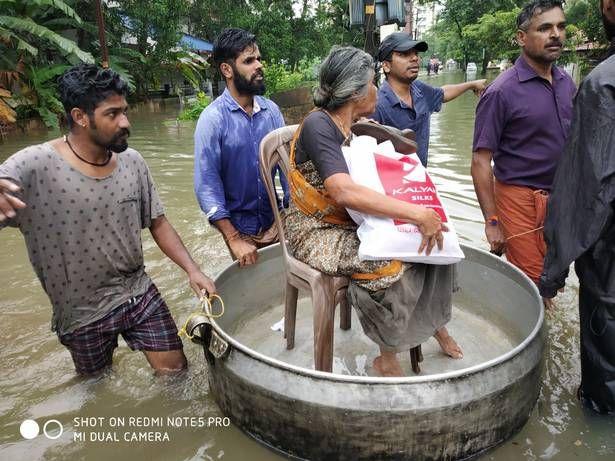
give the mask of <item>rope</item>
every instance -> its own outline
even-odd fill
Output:
[[[194,337],[194,335],[189,334],[186,329],[191,319],[197,316],[201,315],[201,313],[199,312],[195,312],[191,314],[190,315],[186,321],[183,326],[179,331],[178,334],[180,337],[184,336],[189,339],[192,340]]]
[[[205,314],[205,316],[209,318],[214,319],[222,317],[225,311],[225,306],[223,301],[221,297],[217,294],[213,294],[208,297],[203,296],[200,298],[201,308]],[[219,313],[215,314],[213,312],[213,305],[212,301],[215,299],[218,299],[220,303],[221,308]],[[206,305],[208,307],[206,310]]]
[[[540,226],[540,227],[527,231],[517,234],[511,236],[506,239],[506,241],[508,241],[514,238],[522,236],[536,231],[541,230],[545,227],[544,226]]]
[[[197,316],[205,315],[208,318],[212,319],[216,319],[222,317],[225,311],[225,306],[223,301],[221,297],[217,294],[213,294],[208,297],[204,296],[200,297],[200,303],[201,311],[191,313],[178,333],[180,337],[184,336],[191,340],[194,338],[194,335],[190,335],[186,329],[191,319]],[[220,303],[221,308],[219,313],[213,313],[212,301],[215,299],[218,299]]]

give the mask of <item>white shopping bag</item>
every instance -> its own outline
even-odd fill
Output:
[[[343,146],[342,150],[352,178],[355,182],[381,193],[413,204],[426,206],[436,211],[449,229],[444,235],[443,249],[434,248],[429,256],[417,253],[422,240],[422,236],[417,226],[409,223],[364,214],[348,209],[349,214],[359,226],[357,233],[360,240],[359,254],[360,260],[384,260],[393,259],[430,264],[453,264],[464,258],[453,224],[449,219],[443,207],[434,184],[416,154],[406,155],[396,153],[390,140],[380,144],[373,138],[368,136],[360,136],[352,139],[349,146]]]

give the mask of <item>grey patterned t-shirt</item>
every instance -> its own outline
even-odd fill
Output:
[[[0,223],[0,229],[7,225],[19,228],[24,236],[32,265],[53,306],[52,329],[61,335],[97,320],[132,297],[144,293],[152,282],[144,270],[141,230],[151,226],[152,220],[165,214],[147,165],[139,153],[131,148],[119,154],[116,168],[109,176],[102,178],[88,177],[71,167],[49,143],[27,147],[13,155],[0,165],[0,178],[8,178],[20,185],[24,191],[20,195],[28,207],[18,211],[15,218]]]

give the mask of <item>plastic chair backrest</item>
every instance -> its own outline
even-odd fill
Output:
[[[275,220],[278,230],[279,240],[281,244],[284,256],[285,263],[287,266],[290,253],[287,247],[282,220],[278,206],[277,196],[273,176],[276,167],[279,166],[283,174],[287,177],[290,169],[290,161],[289,157],[290,149],[290,144],[298,125],[293,125],[280,128],[273,131],[266,135],[261,142],[259,154],[259,163],[260,173],[265,185],[273,211]]]

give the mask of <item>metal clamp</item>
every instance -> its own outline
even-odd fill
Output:
[[[211,339],[209,345],[209,350],[215,358],[219,359],[222,358],[228,349],[228,343],[224,340],[212,329],[211,334]]]

